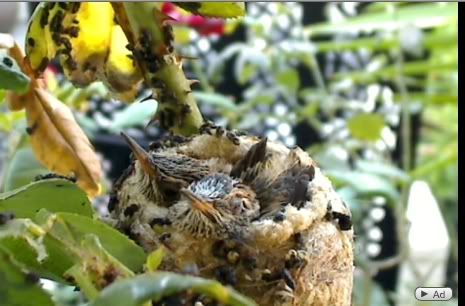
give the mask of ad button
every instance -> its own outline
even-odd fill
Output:
[[[452,297],[452,292],[451,288],[445,287],[418,287],[415,291],[415,296],[417,300],[424,301],[446,301],[451,299]]]

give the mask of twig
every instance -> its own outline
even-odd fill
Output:
[[[146,84],[152,88],[153,94],[160,103],[157,112],[157,117],[162,127],[176,134],[189,135],[196,133],[203,123],[203,118],[191,90],[191,84],[195,81],[187,80],[182,68],[182,57],[176,54],[173,45],[173,30],[169,22],[170,18],[161,12],[160,3],[148,2],[120,2],[112,4],[117,18],[127,38],[132,49],[135,61],[142,73]]]

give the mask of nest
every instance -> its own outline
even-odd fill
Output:
[[[126,233],[142,246],[148,252],[163,247],[168,251],[160,269],[211,278],[232,286],[240,292],[253,299],[260,305],[351,305],[353,269],[353,232],[350,221],[350,211],[334,190],[331,184],[308,154],[299,148],[289,149],[280,143],[267,141],[266,152],[275,155],[274,163],[283,162],[291,153],[297,156],[302,166],[314,166],[314,177],[309,181],[306,191],[307,201],[298,205],[284,205],[278,214],[259,217],[247,223],[240,236],[204,237],[179,229],[166,219],[171,203],[149,196],[140,189],[144,174],[139,161],[135,160],[115,185],[109,208],[117,228]],[[206,133],[187,138],[172,137],[151,146],[150,152],[161,152],[166,155],[179,154],[206,161],[217,171],[228,173],[233,165],[242,159],[259,138],[245,135],[238,136],[229,133]],[[169,198],[176,199],[180,196],[174,191]]]

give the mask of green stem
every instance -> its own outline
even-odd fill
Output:
[[[151,2],[122,2],[112,4],[119,23],[124,31],[133,50],[134,58],[144,77],[145,83],[153,89],[153,93],[159,104],[156,116],[162,127],[176,134],[189,135],[196,133],[203,123],[203,118],[191,90],[192,81],[186,78],[182,68],[182,57],[178,56],[173,47],[173,35],[172,27],[166,22],[170,19],[161,12],[161,3]]]
[[[72,277],[77,285],[78,285],[80,289],[89,300],[94,300],[99,295],[99,291],[94,285],[91,279],[89,274],[85,273],[82,272],[78,265],[76,265],[72,267],[65,273],[68,275]]]
[[[363,292],[364,292],[363,296],[363,300],[362,305],[365,306],[369,306],[373,304],[371,303],[372,297],[372,288],[373,284],[372,277],[370,274],[366,273],[364,273],[364,286],[363,284],[364,289]]]

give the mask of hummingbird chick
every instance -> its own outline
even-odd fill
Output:
[[[186,231],[195,236],[206,238],[218,238],[239,232],[241,226],[245,226],[254,218],[258,216],[260,208],[254,192],[251,188],[245,185],[225,174],[216,173],[205,177],[198,181],[193,183],[187,188],[182,188],[180,191],[182,195],[180,201],[170,207],[168,217],[175,227],[182,231]]]
[[[168,154],[153,152],[147,152],[132,138],[122,132],[121,134],[128,144],[137,161],[136,174],[140,176],[140,190],[147,198],[158,202],[167,200],[168,194],[172,194],[177,192],[182,188],[184,188],[194,181],[199,180],[210,173],[210,168],[206,161],[196,159],[180,154]]]

